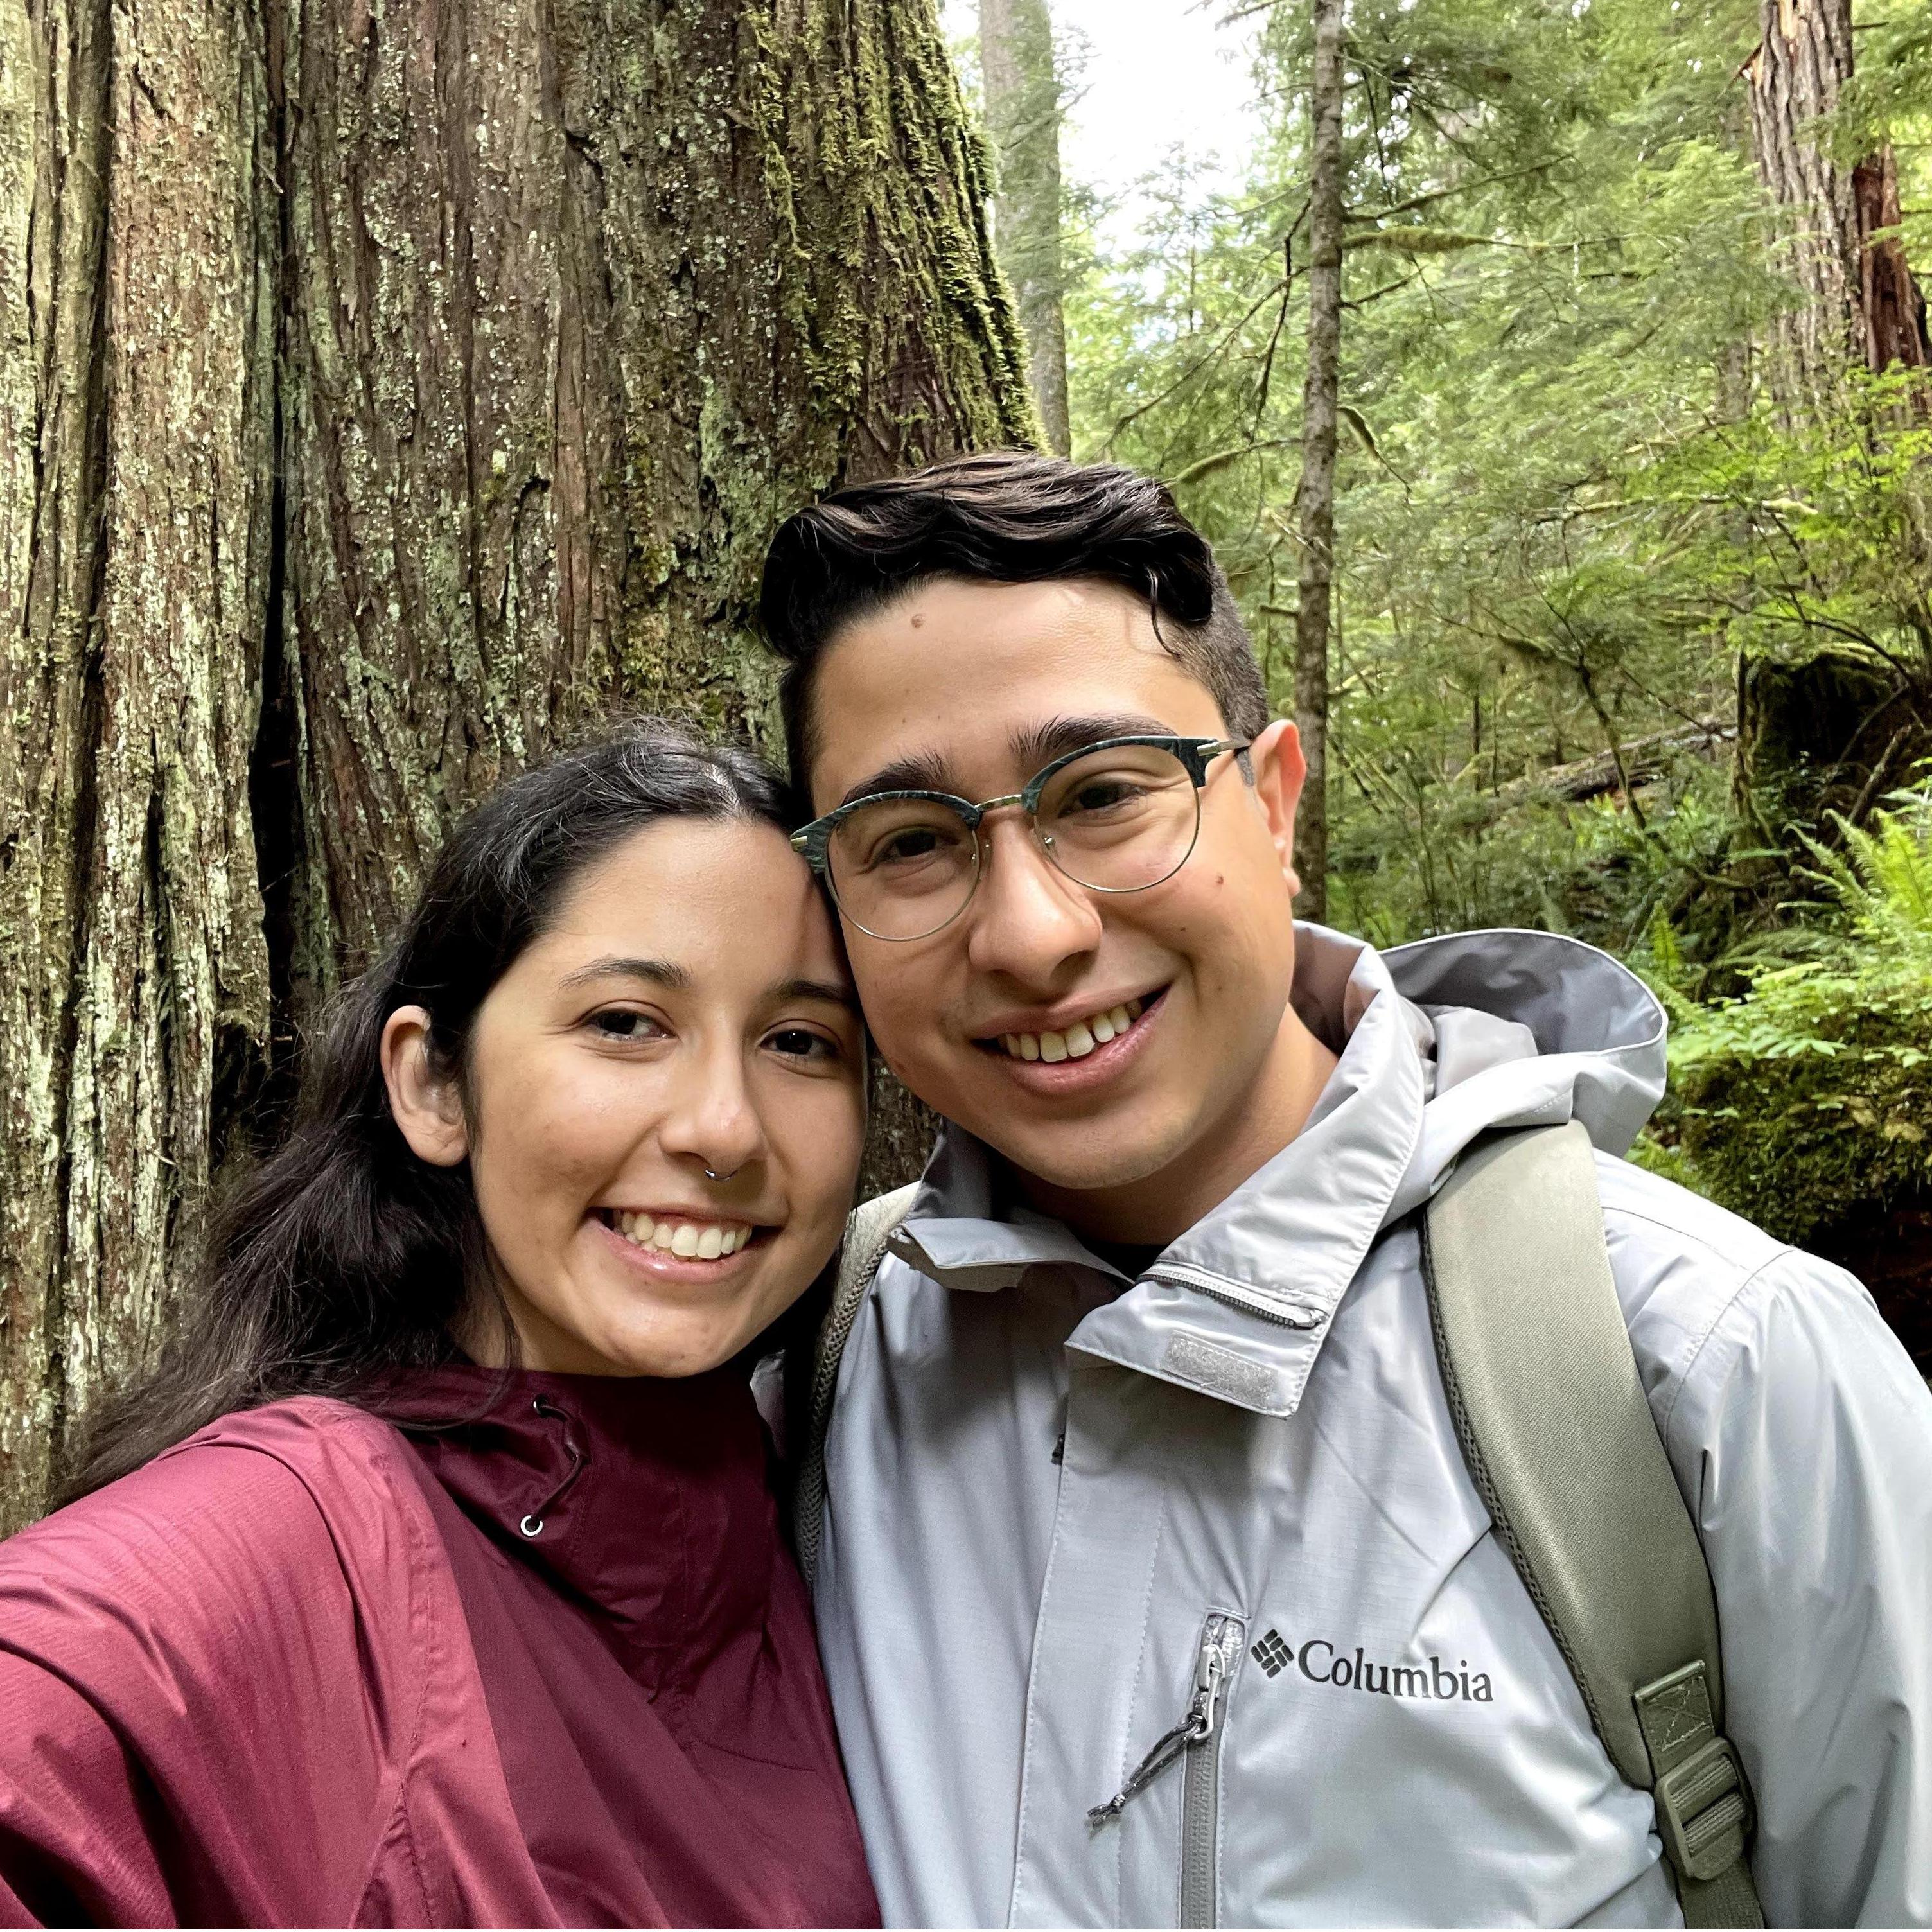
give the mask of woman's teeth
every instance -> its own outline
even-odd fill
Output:
[[[613,1211],[610,1219],[614,1229],[635,1246],[657,1248],[680,1257],[712,1259],[732,1254],[749,1243],[753,1231],[748,1226],[736,1223],[707,1223],[688,1221],[656,1220],[646,1212]]]
[[[1099,1046],[1126,1031],[1143,1012],[1143,1002],[1136,999],[1087,1017],[1061,1032],[1011,1034],[1001,1036],[1001,1043],[1006,1054],[1012,1058],[1055,1063],[1084,1057]]]

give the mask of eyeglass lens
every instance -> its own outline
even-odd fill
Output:
[[[1199,793],[1184,763],[1172,753],[1155,746],[1128,746],[1101,748],[1060,769],[1042,790],[1033,827],[1047,855],[1067,877],[1095,890],[1119,892],[1142,890],[1169,878],[1189,856],[1198,829]],[[846,817],[833,832],[828,848],[830,878],[841,908],[863,931],[880,938],[916,938],[938,931],[964,910],[976,885],[982,859],[980,841],[956,809],[933,799],[916,798],[872,801]]]

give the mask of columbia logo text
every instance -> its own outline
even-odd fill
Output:
[[[1334,1688],[1400,1697],[1483,1703],[1496,1701],[1489,1674],[1470,1670],[1466,1658],[1452,1667],[1433,1654],[1423,1664],[1394,1664],[1369,1661],[1360,1646],[1350,1652],[1320,1637],[1294,1646],[1270,1628],[1252,1646],[1252,1655],[1270,1679],[1293,1665],[1310,1682]]]

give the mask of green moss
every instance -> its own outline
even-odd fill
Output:
[[[1812,934],[1810,957],[1757,972],[1747,997],[1705,1006],[1676,1001],[1679,1024],[1671,1044],[1672,1086],[1642,1162],[1687,1182],[1786,1239],[1802,1241],[1820,1228],[1886,1210],[1932,1189],[1932,792],[1905,797],[1898,812],[1878,814],[1870,832],[1841,828],[1846,856],[1813,847],[1838,917]]]

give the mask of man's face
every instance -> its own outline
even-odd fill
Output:
[[[1194,851],[1172,877],[1143,891],[1108,895],[1076,884],[1048,861],[1016,807],[995,812],[982,826],[987,855],[976,892],[962,916],[928,938],[890,943],[845,926],[857,988],[883,1058],[913,1092],[995,1148],[1053,1196],[1130,1192],[1136,1212],[1100,1214],[1125,1239],[1203,1213],[1294,1130],[1268,1144],[1271,1066],[1281,1060],[1293,970],[1292,830],[1302,766],[1292,726],[1276,723],[1256,742],[1254,784],[1225,755],[1210,766]],[[864,792],[910,784],[978,801],[1016,792],[1066,743],[1070,720],[1090,739],[1143,732],[1217,738],[1227,733],[1214,698],[1157,642],[1147,606],[1114,586],[1086,582],[1009,585],[935,579],[838,634],[820,663],[812,704],[818,748],[810,776],[815,812]],[[1016,1056],[1018,1043],[1138,1006],[1130,1026],[1086,1054],[1054,1061]]]

